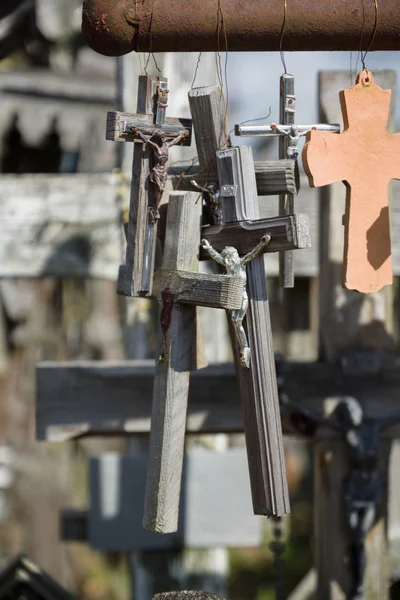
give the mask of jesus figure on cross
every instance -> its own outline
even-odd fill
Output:
[[[251,352],[248,343],[246,333],[243,327],[243,321],[247,311],[248,305],[248,296],[246,288],[247,279],[246,270],[246,265],[252,260],[256,258],[269,243],[272,237],[266,233],[261,239],[258,245],[241,258],[235,248],[230,246],[225,247],[220,253],[214,249],[206,239],[201,239],[201,244],[207,251],[213,260],[225,267],[228,275],[232,275],[241,278],[244,283],[242,301],[242,305],[240,309],[231,311],[231,316],[235,331],[236,336],[240,351],[240,360],[243,367],[249,368]]]

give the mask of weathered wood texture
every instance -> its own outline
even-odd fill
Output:
[[[208,240],[214,248],[220,251],[226,246],[234,246],[240,254],[245,254],[254,248],[259,242],[261,237],[267,233],[271,234],[271,239],[268,245],[263,249],[263,253],[272,253],[282,248],[295,249],[311,248],[311,241],[309,225],[309,219],[307,213],[266,219],[260,219],[255,222],[251,220],[227,223],[219,226],[206,226],[202,228],[202,236]],[[206,258],[207,254],[203,249],[201,257]]]
[[[276,195],[284,192],[298,194],[300,187],[300,177],[297,163],[292,160],[273,161],[255,161],[254,164],[258,196],[265,196]],[[200,167],[187,164],[185,165],[178,165],[170,168],[169,173],[171,175],[174,189],[185,190],[195,190],[190,182],[193,178],[198,184],[203,186],[211,182],[216,182],[218,178],[215,165],[203,172]]]
[[[262,519],[252,516],[248,471],[245,450],[240,447],[221,452],[199,449],[193,449],[186,453],[183,467],[179,522],[177,531],[169,535],[161,535],[143,530],[141,518],[145,492],[147,455],[143,453],[124,457],[109,453],[98,459],[90,459],[90,507],[88,511],[88,542],[94,549],[102,551],[158,551],[171,549],[252,546],[258,546],[262,537]]]
[[[289,504],[283,448],[279,404],[278,399],[270,317],[263,257],[259,256],[247,264],[247,287],[249,303],[245,324],[252,356],[249,369],[238,367],[238,375],[240,383],[253,504],[255,514],[274,514],[280,516],[289,511]],[[259,216],[258,203],[251,147],[243,146],[217,152],[217,164],[220,189],[224,186],[233,186],[235,190],[230,198],[223,198],[221,204],[225,222],[249,220],[257,220]],[[236,356],[238,351],[235,344]]]
[[[103,278],[114,280],[120,253],[120,232],[118,208],[115,199],[116,189],[113,175],[45,175],[3,176],[0,188],[0,220],[1,224],[0,247],[0,277],[41,277],[50,276]]]
[[[144,518],[144,528],[159,533],[168,533],[177,530],[179,503],[189,382],[193,351],[196,347],[196,307],[175,303],[171,293],[166,289],[162,296],[160,321],[162,342],[156,368],[153,397],[152,421],[149,450],[149,456]],[[196,271],[198,267],[198,257],[200,241],[201,203],[197,202],[198,194],[191,192],[172,192],[169,199],[165,242],[162,268],[180,271]]]
[[[156,244],[157,224],[149,224],[149,206],[154,205],[153,198],[154,188],[148,180],[153,163],[153,152],[150,146],[139,143],[134,144],[130,201],[129,210],[129,218],[126,235],[127,241],[125,265],[121,265],[118,274],[118,293],[127,296],[151,296]],[[138,90],[137,113],[146,115],[152,113],[153,107],[154,84],[158,81],[158,78],[149,76],[140,76]],[[108,115],[107,124],[107,139],[118,139],[109,135],[110,119]],[[122,141],[133,141],[133,136],[130,138]]]
[[[136,134],[125,130],[125,123],[132,123],[139,126],[145,126],[153,123],[153,114],[151,114],[151,107],[146,102],[146,111],[150,110],[150,114],[139,114],[125,113],[117,111],[109,111],[107,114],[106,139],[110,141],[125,142],[135,142],[142,143]],[[168,117],[160,128],[168,131],[168,129],[183,128],[188,130],[190,134],[192,129],[190,120]],[[146,93],[155,94],[147,81],[141,82],[144,76],[140,76],[139,89],[141,91],[141,85],[146,85]],[[182,140],[182,145],[191,146],[191,135]],[[149,78],[156,82],[161,80],[165,82],[165,78],[157,78]],[[153,95],[150,95],[149,102],[153,102]],[[137,112],[143,112],[138,109]]]
[[[162,302],[163,295],[167,294],[171,294],[174,302],[214,308],[227,309],[241,309],[243,290],[243,280],[232,276],[201,273],[195,273],[174,271],[165,269],[161,269],[155,273],[154,280],[153,294]]]
[[[223,147],[230,145],[230,140],[226,131],[227,127],[226,120],[226,107],[222,89],[217,86],[210,86],[191,89],[188,94],[190,110],[192,115],[196,139],[196,144],[199,164],[201,170],[206,177],[209,172],[216,172],[216,152]]]

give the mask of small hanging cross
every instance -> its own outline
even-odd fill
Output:
[[[169,92],[167,81],[157,77],[139,76],[137,114],[109,112],[107,118],[107,139],[112,141],[127,142],[134,142],[131,195],[129,214],[129,222],[125,226],[127,242],[126,261],[120,268],[118,280],[118,293],[128,296],[150,296],[152,290],[159,206],[167,181],[167,164],[170,148],[176,144],[191,145],[191,119],[166,118]]]
[[[345,229],[343,287],[365,293],[377,291],[393,282],[390,240],[388,185],[391,179],[400,179],[400,134],[390,134],[386,128],[388,119],[391,91],[381,89],[374,81],[373,75],[368,71],[363,71],[358,75],[356,85],[339,93],[345,129],[339,136],[313,130],[308,133],[302,156],[304,167],[313,188],[343,181],[347,189],[346,207],[344,222]]]

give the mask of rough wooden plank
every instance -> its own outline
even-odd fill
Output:
[[[68,362],[39,362],[37,369],[36,418],[36,436],[38,440],[56,442],[87,435],[101,435],[148,434],[150,430],[151,404],[155,368],[154,361],[68,361]],[[292,400],[319,411],[325,398],[353,395],[355,388],[366,413],[372,417],[382,416],[382,402],[385,398],[385,410],[388,416],[398,413],[398,390],[400,386],[400,373],[395,368],[373,377],[345,377],[338,366],[321,363],[284,363],[285,391]],[[238,385],[233,364],[211,365],[205,369],[191,373],[186,428],[188,433],[210,433],[243,431],[243,420]],[[400,437],[400,425],[385,431],[384,436]]]
[[[281,516],[289,511],[289,504],[283,448],[280,416],[272,342],[272,336],[263,257],[259,256],[247,264],[247,283],[249,303],[245,323],[252,356],[249,368],[239,368],[238,373],[241,391],[244,423],[254,510],[255,514],[264,514]],[[257,220],[259,216],[258,202],[251,147],[243,146],[217,152],[217,162],[220,189],[231,189],[232,193],[229,198],[223,197],[221,203],[225,222],[248,220]]]
[[[206,226],[202,228],[202,236],[208,240],[215,249],[221,250],[226,246],[233,246],[238,250],[239,254],[245,254],[255,247],[263,234],[269,233],[271,236],[271,242],[263,249],[263,253],[269,253],[284,249],[302,249],[311,247],[311,238],[309,228],[309,219],[307,214],[298,214],[266,219],[262,219],[255,221],[249,221],[233,222],[218,226]],[[203,251],[200,258],[206,258],[207,254]]]
[[[229,146],[231,142],[227,139],[226,126],[226,108],[222,89],[218,86],[210,86],[206,87],[194,88],[189,91],[189,103],[194,125],[198,158],[201,170],[205,172],[216,171],[216,151],[227,145]]]
[[[110,141],[125,142],[138,142],[137,135],[132,132],[125,131],[125,123],[135,122],[136,125],[153,123],[155,117],[151,114],[135,114],[116,111],[109,111],[107,114],[106,139]],[[190,135],[182,140],[182,145],[191,146],[191,137],[192,125],[190,119],[183,119],[167,117],[161,129],[168,131],[169,128],[176,130],[174,128],[187,129]]]
[[[116,191],[114,178],[109,175],[78,175],[46,175],[2,176],[0,190],[0,220],[1,224],[0,247],[0,277],[45,277],[49,276],[72,277],[90,277],[116,280],[120,251],[120,233],[118,207],[115,198]]]
[[[161,326],[162,342],[156,369],[153,397],[152,422],[149,449],[149,456],[144,517],[144,527],[151,531],[162,533],[174,532],[177,528],[187,406],[190,373],[192,360],[192,351],[196,338],[196,307],[174,303],[170,293],[164,293],[161,305]],[[191,192],[172,192],[169,199],[165,242],[162,268],[171,270],[196,271],[198,267],[198,257],[200,241],[201,203],[197,202],[198,194]]]
[[[56,442],[73,438],[80,435],[149,433],[150,429],[151,403],[155,368],[154,361],[92,362],[57,362],[39,363],[37,370],[37,389],[36,434],[38,439]],[[186,426],[188,433],[203,432],[236,431],[243,429],[241,410],[237,382],[232,365],[215,365],[203,370],[193,372],[190,377],[189,400]]]
[[[160,269],[154,276],[153,294],[161,301],[165,294],[172,294],[174,302],[224,309],[239,309],[242,303],[243,283],[241,279],[226,275],[172,271],[165,269]]]
[[[197,548],[255,546],[262,541],[262,520],[252,515],[245,449],[235,448],[219,453],[202,449],[192,449],[186,453],[183,470],[178,531],[169,535],[160,535],[143,530],[141,521],[146,477],[146,453],[123,457],[110,453],[90,460],[90,507],[88,513],[88,542],[94,549],[102,551],[157,551],[181,548]]]
[[[286,192],[296,194],[300,191],[300,177],[297,163],[291,160],[271,161],[255,161],[254,164],[258,196],[265,196],[275,195]],[[206,171],[202,171],[200,167],[196,166],[180,164],[170,168],[169,173],[171,176],[174,189],[185,190],[195,190],[190,182],[193,178],[198,184],[203,186],[211,182],[216,182],[218,178],[215,165]]]

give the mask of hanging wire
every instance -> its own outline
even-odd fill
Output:
[[[364,0],[362,0],[363,14],[363,20],[361,34],[360,44],[360,48],[359,52],[363,70],[367,71],[366,62],[365,64],[366,57],[373,45],[375,38],[378,26],[379,15],[378,4],[378,0],[374,0],[375,18],[373,30],[370,43],[367,48],[363,53],[362,49],[362,45],[364,29],[365,21],[365,17]]]
[[[282,65],[284,69],[284,74],[287,74],[287,68],[284,54],[283,49],[283,40],[286,27],[287,4],[287,0],[284,0],[284,12],[283,21],[280,38],[279,49],[281,61]]]
[[[193,89],[196,79],[200,63],[202,55],[202,53],[200,50],[197,61],[195,68],[194,74],[191,86],[191,89]]]
[[[217,50],[216,54],[217,74],[220,86],[222,91],[225,89],[225,107],[224,124],[225,144],[229,143],[229,136],[227,132],[227,118],[229,102],[229,92],[227,75],[228,59],[228,44],[227,33],[225,23],[225,19],[223,10],[221,0],[217,0]],[[220,33],[223,32],[225,49],[225,60],[224,69],[222,69],[220,49],[219,44]]]
[[[159,0],[154,0],[150,17],[149,30],[150,41],[149,42],[149,51],[144,67],[144,71],[147,76],[148,74],[147,70],[150,60],[151,56],[152,57],[156,68],[159,73],[161,73],[161,71],[159,67],[158,66],[154,53],[152,51],[152,29],[154,13],[155,7]]]

